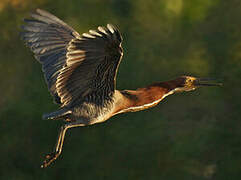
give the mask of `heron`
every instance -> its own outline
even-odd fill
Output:
[[[110,24],[106,26],[100,26],[94,30],[90,30],[86,33],[80,34],[64,22],[52,14],[44,10],[37,9],[31,13],[30,18],[24,19],[24,24],[20,33],[21,38],[34,54],[35,57],[42,66],[42,68],[49,92],[53,96],[54,102],[60,106],[58,110],[50,113],[43,114],[43,119],[54,120],[62,119],[66,122],[60,129],[56,144],[53,152],[46,155],[41,167],[45,168],[58,158],[62,151],[66,131],[71,128],[85,126],[103,122],[120,113],[133,112],[143,110],[155,106],[166,97],[177,92],[190,91],[202,86],[220,86],[221,84],[208,78],[200,78],[189,76],[181,76],[168,81],[154,83],[145,87],[134,90],[116,90],[116,79],[117,71],[123,55],[122,41],[122,37],[119,30],[114,26]]]

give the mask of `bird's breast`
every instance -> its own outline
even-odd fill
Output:
[[[112,116],[113,108],[114,110],[114,105],[113,101],[107,101],[102,104],[104,105],[98,105],[93,103],[87,102],[82,103],[80,106],[74,108],[73,113],[74,118],[79,121],[87,125],[104,122]]]

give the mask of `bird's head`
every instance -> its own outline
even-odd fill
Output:
[[[188,76],[182,76],[176,79],[177,83],[178,81],[178,86],[176,87],[176,91],[189,91],[194,90],[199,87],[206,86],[220,86],[223,84],[215,82],[214,83],[214,79],[210,78],[199,78]]]

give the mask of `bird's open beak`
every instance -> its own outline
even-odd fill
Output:
[[[221,86],[224,84],[216,82],[215,83],[215,79],[211,78],[197,78],[194,83],[195,86]]]

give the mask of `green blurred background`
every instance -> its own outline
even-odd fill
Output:
[[[241,0],[235,0],[98,0],[77,0],[73,1],[57,0],[0,0],[0,94],[0,179],[15,180],[42,179],[75,179],[140,180],[144,179],[149,180],[159,179],[172,180],[178,179],[191,180],[211,179],[226,180],[236,180],[241,178],[241,69]],[[18,35],[23,18],[29,17],[29,13],[37,8],[41,8],[51,12],[66,22],[79,32],[83,33],[100,25],[111,23],[119,27],[124,39],[123,46],[125,53],[118,73],[117,82],[118,89],[134,89],[145,86],[153,82],[169,80],[181,75],[191,75],[199,77],[214,77],[223,80],[224,87],[201,88],[196,91],[173,95],[167,98],[154,108],[145,111],[118,115],[103,123],[87,127],[71,129],[67,133],[62,156],[47,169],[40,169],[40,165],[43,160],[44,154],[51,152],[54,146],[62,121],[45,121],[41,119],[42,113],[54,111],[57,107],[48,92],[41,69],[40,64],[34,59],[33,55],[20,39]]]

